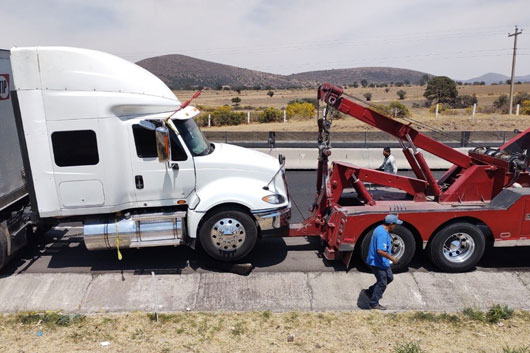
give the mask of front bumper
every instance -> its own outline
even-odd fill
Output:
[[[274,236],[287,236],[289,231],[289,224],[291,216],[291,210],[289,206],[279,209],[264,211],[260,211],[252,212],[257,221],[259,225],[261,232],[261,236],[265,237]]]

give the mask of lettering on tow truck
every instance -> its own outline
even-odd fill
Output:
[[[5,100],[9,99],[9,75],[7,74],[0,74],[0,100]]]

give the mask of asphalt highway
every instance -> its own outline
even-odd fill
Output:
[[[123,259],[119,261],[115,250],[88,252],[82,241],[82,225],[75,224],[61,224],[50,231],[36,242],[32,243],[22,250],[0,274],[4,276],[21,273],[121,273],[148,274],[152,271],[162,274],[205,272],[236,272],[247,271],[250,266],[253,271],[276,272],[343,272],[347,270],[341,262],[329,262],[321,256],[323,248],[319,238],[276,238],[262,239],[258,242],[254,251],[238,265],[221,264],[212,260],[200,249],[196,251],[186,247],[173,247],[130,249],[122,249]],[[316,171],[287,171],[290,195],[293,201],[293,222],[297,223],[309,215],[308,208],[315,196]],[[530,247],[489,249],[479,265],[479,269],[488,271],[511,270],[525,271],[530,269]],[[409,271],[437,271],[421,253],[415,257],[410,266]],[[350,271],[366,271],[362,265],[355,263]]]

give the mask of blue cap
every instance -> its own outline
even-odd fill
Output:
[[[387,224],[396,224],[400,225],[403,224],[403,221],[400,220],[397,215],[393,214],[390,214],[385,217],[384,222]]]

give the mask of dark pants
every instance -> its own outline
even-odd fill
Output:
[[[383,294],[386,289],[387,285],[393,281],[393,274],[391,268],[386,269],[382,269],[374,266],[369,266],[374,274],[377,280],[375,284],[369,287],[368,291],[371,295],[370,302],[370,306],[374,306],[378,304],[380,299],[382,298]]]

